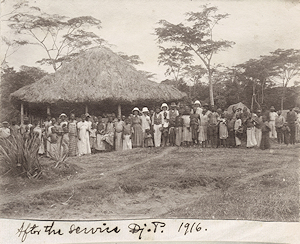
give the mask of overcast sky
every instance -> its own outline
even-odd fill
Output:
[[[218,1],[192,0],[62,0],[38,0],[30,1],[32,5],[40,7],[42,11],[52,14],[56,13],[70,17],[87,16],[92,16],[102,21],[102,29],[96,33],[113,45],[111,49],[117,52],[123,52],[129,55],[138,54],[144,63],[136,68],[157,74],[156,79],[160,81],[167,78],[164,74],[166,67],[158,65],[157,59],[159,51],[154,30],[159,20],[164,19],[175,24],[182,22],[185,18],[184,13],[191,11],[200,11],[199,6],[208,3],[218,7],[220,13],[230,13],[229,17],[221,22],[215,30],[215,37],[236,42],[233,47],[216,55],[213,62],[231,66],[244,62],[251,58],[257,58],[279,48],[287,49],[292,48],[300,49],[300,4],[294,1],[260,0]],[[35,61],[41,58],[42,49],[36,46],[27,46],[22,48],[8,59],[9,65],[17,68],[21,65],[38,66]],[[15,1],[11,0],[6,0],[3,12]],[[2,35],[9,36],[9,33],[2,22]],[[52,72],[51,68],[47,70]]]

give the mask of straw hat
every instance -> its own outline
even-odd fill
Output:
[[[6,121],[2,122],[3,126],[5,124],[10,124]]]
[[[132,111],[132,112],[137,111],[139,112],[139,108],[137,107],[135,107]]]
[[[168,111],[169,108],[167,104],[165,103],[164,102],[161,106],[161,110],[164,106],[165,107],[167,108]]]
[[[272,106],[271,105],[270,110],[275,110],[275,108],[276,107]]]
[[[198,100],[197,99],[194,103],[194,105],[199,104],[197,105],[201,105],[200,101]]]
[[[64,113],[63,113],[61,114],[60,114],[59,118],[63,117],[67,117],[68,116]]]
[[[148,108],[147,107],[143,107],[142,112],[144,113],[145,112],[149,112]]]
[[[174,102],[172,102],[170,106],[171,107],[177,107],[176,103]]]
[[[204,102],[203,107],[209,107],[209,104],[207,103],[205,103]]]

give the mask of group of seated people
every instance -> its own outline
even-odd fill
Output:
[[[293,144],[299,140],[300,128],[299,130],[300,121],[299,110],[291,109],[287,114],[286,118],[282,116],[280,111],[276,112],[274,107],[264,111],[258,110],[254,113],[247,108],[234,108],[230,111],[226,111],[207,104],[202,104],[197,100],[191,106],[173,103],[169,105],[165,103],[151,111],[146,107],[140,108],[134,107],[130,116],[117,116],[113,113],[97,117],[86,114],[82,114],[80,118],[76,118],[75,114],[71,113],[69,117],[63,112],[57,119],[50,116],[42,124],[37,120],[30,124],[28,118],[24,118],[24,123],[20,126],[13,122],[10,126],[8,122],[3,122],[3,126],[0,131],[0,136],[5,138],[15,134],[20,134],[26,139],[35,134],[40,141],[39,153],[51,157],[57,152],[72,157],[94,153],[114,150],[118,151],[141,147],[190,146],[213,147],[240,147],[244,140],[247,148],[259,147],[264,150],[270,148],[269,138],[277,138],[279,143]]]

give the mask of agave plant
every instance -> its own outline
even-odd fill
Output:
[[[25,174],[28,178],[38,178],[41,174],[41,167],[38,156],[38,152],[40,144],[40,140],[37,135],[33,135],[29,138],[25,139],[19,134],[17,135],[12,135],[7,138],[0,138],[0,153],[3,157],[3,161],[7,163],[8,167],[15,172],[18,172],[23,175]]]
[[[55,164],[54,168],[57,168],[59,164],[64,162],[67,157],[68,153],[69,152],[63,151],[61,147],[63,139],[63,137],[61,137],[59,143],[55,144],[58,146],[56,147],[52,147],[52,149],[50,150],[47,149],[49,155],[51,159],[55,161],[56,162],[56,166]]]

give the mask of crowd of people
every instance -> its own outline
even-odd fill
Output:
[[[50,116],[41,124],[37,119],[31,124],[28,118],[24,118],[24,123],[19,126],[14,121],[10,124],[5,121],[0,129],[0,137],[5,138],[19,134],[25,139],[35,136],[40,140],[39,154],[51,157],[58,151],[71,157],[113,150],[120,151],[140,147],[159,147],[174,146],[212,148],[225,147],[231,148],[236,147],[241,147],[243,140],[248,148],[256,148],[266,149],[270,148],[270,138],[277,139],[277,143],[294,144],[300,141],[300,112],[298,108],[290,108],[285,117],[272,106],[270,109],[251,111],[246,107],[240,108],[233,107],[231,112],[205,104],[201,105],[200,101],[195,101],[192,106],[163,103],[161,106],[149,111],[147,107],[141,109],[134,107],[130,116],[117,116],[113,113],[97,117],[85,113],[78,119],[72,112],[69,117],[63,112],[57,119]]]

